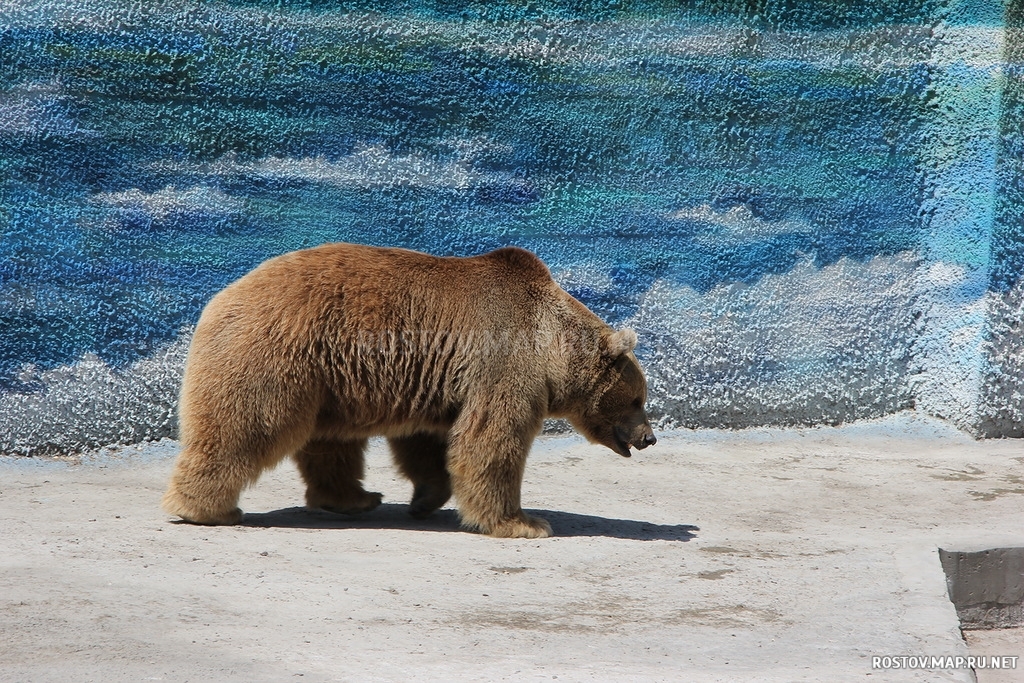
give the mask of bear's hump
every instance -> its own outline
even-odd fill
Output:
[[[547,280],[551,279],[550,271],[540,258],[528,250],[519,247],[509,246],[492,251],[482,256],[486,259],[498,263],[508,270],[522,278],[533,278]]]

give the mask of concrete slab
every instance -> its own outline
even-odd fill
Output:
[[[301,510],[302,486],[290,463],[268,474],[243,497],[247,526],[206,528],[174,523],[157,507],[177,448],[173,441],[62,462],[0,458],[0,631],[3,641],[0,681],[130,680],[307,681],[371,680],[902,681],[972,681],[967,668],[883,669],[872,667],[874,657],[968,655],[939,561],[938,548],[1024,546],[1024,441],[976,441],[937,422],[902,413],[886,420],[838,428],[660,433],[658,445],[627,460],[572,436],[542,438],[532,452],[522,496],[526,507],[549,519],[558,537],[544,540],[500,540],[459,531],[452,509],[420,523],[404,515],[409,487],[393,472],[382,444],[372,445],[366,483],[385,494],[386,505],[358,519]]]
[[[1001,547],[972,551],[940,549],[940,559],[947,578],[948,593],[957,611],[962,629],[982,629],[1011,628],[1024,625],[1024,547]]]

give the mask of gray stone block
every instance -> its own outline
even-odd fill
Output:
[[[1014,627],[1024,624],[1024,546],[973,551],[955,551],[939,550],[941,563],[947,578],[948,591],[964,629],[988,629]]]

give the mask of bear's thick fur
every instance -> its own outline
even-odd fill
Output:
[[[520,489],[528,451],[546,416],[567,417],[585,436],[625,456],[656,441],[643,408],[647,385],[632,350],[637,336],[630,330],[614,331],[555,283],[545,265],[532,253],[513,247],[470,258],[437,257],[413,251],[348,244],[330,244],[270,259],[214,297],[203,312],[191,343],[180,400],[180,436],[183,447],[162,505],[168,512],[199,524],[232,524],[242,519],[237,504],[242,489],[291,453],[307,485],[306,505],[344,513],[368,511],[380,504],[381,495],[363,490],[363,454],[368,436],[387,436],[398,468],[415,485],[410,512],[419,517],[431,514],[454,494],[463,525],[499,537],[543,537],[552,534],[548,523],[521,511]]]

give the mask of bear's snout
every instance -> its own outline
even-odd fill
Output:
[[[639,450],[641,450],[656,443],[657,439],[653,432],[653,430],[648,424],[644,424],[640,429],[640,434],[631,443]]]
[[[617,426],[612,429],[617,442],[618,448],[612,448],[621,455],[628,456],[630,446],[640,450],[656,443],[657,439],[649,423],[645,421],[631,428],[629,427]]]

